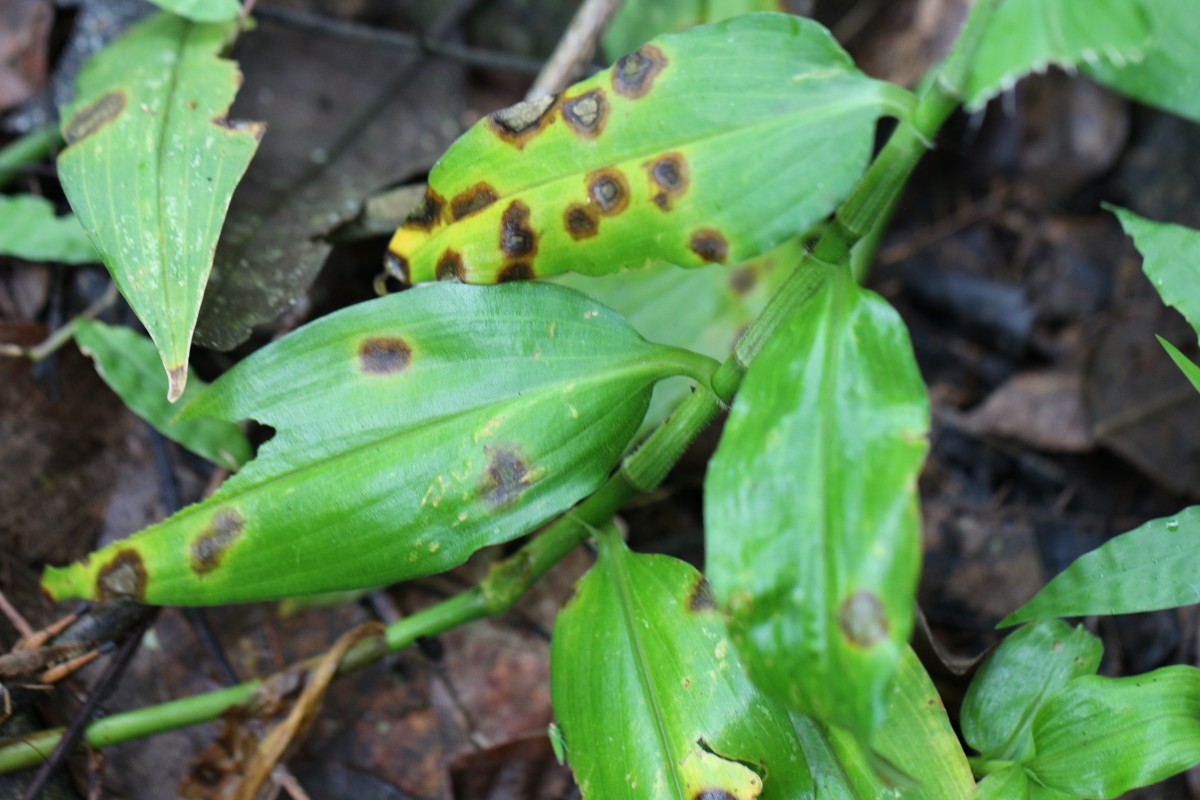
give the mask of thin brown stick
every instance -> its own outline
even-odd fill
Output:
[[[535,99],[562,91],[580,75],[592,57],[600,38],[621,4],[621,0],[584,0],[553,53],[544,66],[526,95],[526,99]]]

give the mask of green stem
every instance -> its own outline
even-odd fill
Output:
[[[34,130],[21,136],[0,150],[0,188],[4,187],[20,174],[21,168],[45,159],[54,147],[61,141],[57,129],[53,126],[49,125]]]

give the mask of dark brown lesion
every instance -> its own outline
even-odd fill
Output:
[[[636,99],[642,97],[650,91],[657,75],[664,69],[668,62],[661,50],[652,44],[646,44],[634,52],[621,57],[614,66],[612,72],[612,84],[615,91],[623,96]]]
[[[406,218],[400,227],[430,231],[438,224],[445,204],[444,198],[428,187],[425,194],[416,209]]]
[[[488,126],[497,136],[519,148],[523,148],[526,142],[538,134],[553,122],[556,116],[553,112],[559,103],[559,95],[554,95],[526,101],[492,113],[488,119]]]
[[[576,133],[588,139],[597,137],[603,130],[608,117],[609,107],[603,90],[598,88],[587,92],[575,98],[568,98],[563,101],[562,114],[569,127]]]
[[[734,293],[740,296],[744,296],[750,292],[757,283],[758,273],[756,269],[752,266],[742,266],[734,269],[730,271],[728,281],[730,287]]]
[[[886,612],[878,598],[870,591],[860,590],[854,593],[840,605],[838,613],[838,625],[843,636],[848,642],[863,647],[869,647],[887,638],[889,628]]]
[[[694,800],[739,800],[734,795],[723,789],[705,789],[695,795]]]
[[[696,582],[688,598],[688,610],[692,612],[699,612],[717,609],[717,605],[709,583],[701,576]]]
[[[579,204],[571,204],[564,213],[564,226],[573,239],[578,240],[592,237],[597,234],[599,222],[591,206]]]
[[[451,202],[451,218],[456,221],[482,210],[498,200],[499,195],[491,185],[485,182],[479,182],[455,197]]]
[[[123,597],[135,599],[140,602],[144,601],[145,593],[148,582],[148,577],[141,555],[132,549],[121,549],[114,559],[99,571],[96,581],[96,594],[99,599],[105,600]]]
[[[461,282],[466,282],[466,274],[463,259],[457,251],[447,248],[441,255],[436,263],[435,275],[438,281],[451,280]]]
[[[663,211],[670,211],[673,201],[685,194],[690,184],[690,179],[687,163],[681,153],[669,152],[645,164],[651,187],[652,201]]]
[[[397,337],[373,337],[362,340],[358,352],[361,371],[367,374],[380,375],[395,374],[403,371],[411,361],[412,350],[404,340]]]
[[[221,564],[228,550],[240,537],[244,528],[244,521],[238,512],[230,507],[217,511],[208,527],[201,532],[191,544],[190,553],[190,566],[197,575],[205,575],[217,569]]]
[[[63,135],[68,145],[72,145],[95,133],[108,124],[115,121],[125,109],[127,103],[126,94],[118,89],[105,94],[91,104],[75,113],[64,128]]]
[[[504,256],[511,259],[530,258],[537,253],[537,236],[530,224],[530,209],[526,204],[518,200],[513,200],[502,214],[499,238],[500,249]]]
[[[630,193],[628,183],[622,173],[614,168],[605,168],[589,174],[588,179],[588,193],[592,202],[599,210],[602,215],[609,216],[619,214],[628,206]]]
[[[725,263],[728,256],[728,243],[724,236],[718,231],[712,228],[702,228],[693,232],[690,238],[689,245],[690,249],[704,261],[712,263]]]
[[[496,507],[508,505],[516,501],[533,482],[527,463],[515,447],[505,446],[483,448],[488,461],[485,477],[480,487],[480,493],[489,504]]]
[[[515,262],[504,267],[497,275],[497,283],[504,283],[513,281],[528,280],[536,276],[531,265],[524,262]]]

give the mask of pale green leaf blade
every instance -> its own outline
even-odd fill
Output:
[[[1024,627],[1011,634],[980,668],[969,687],[962,706],[961,721],[964,738],[970,746],[987,758],[1008,761],[1019,761],[1031,754],[1033,720],[1043,702],[1069,681],[1077,677],[1094,674],[1099,665],[1103,648],[1100,640],[1081,627],[1072,627],[1057,619]]]
[[[71,206],[94,243],[116,283],[154,341],[170,378],[170,397],[177,400],[185,386],[190,345],[204,287],[210,274],[215,246],[231,195],[256,149],[262,130],[261,125],[229,123],[225,117],[241,79],[235,63],[218,57],[237,27],[236,23],[196,24],[169,14],[158,14],[132,28],[120,39],[96,54],[79,73],[75,102],[63,110],[63,134],[68,146],[58,158],[58,171]]]
[[[754,14],[661,37],[557,97],[531,101],[481,120],[451,147],[431,172],[425,203],[396,233],[390,244],[391,270],[404,280],[454,279],[484,283],[558,274],[568,270],[589,274],[604,274],[664,261],[686,267],[743,263],[807,229],[834,209],[860,176],[870,156],[877,117],[884,113],[905,114],[910,94],[862,74],[824,28],[809,20],[781,14]]]
[[[786,324],[755,360],[739,392],[706,479],[705,508],[709,576],[723,607],[729,611],[733,636],[755,681],[796,711],[868,736],[880,724],[891,681],[911,631],[914,593],[919,566],[920,531],[915,484],[927,448],[928,400],[903,323],[886,302],[856,286],[844,268],[826,267],[831,275],[804,311]]]
[[[878,730],[867,751],[857,737],[843,730],[831,729],[829,738],[860,797],[867,798],[892,796],[902,800],[968,800],[976,787],[970,767],[935,687],[911,648],[905,648],[886,702],[885,722]],[[895,780],[889,782],[883,771],[895,772]]]
[[[716,22],[739,15],[757,12],[783,11],[781,0],[657,0],[653,2],[623,2],[606,30],[602,40],[603,49],[610,60],[615,60],[620,56],[632,51],[654,36],[663,33],[678,32],[695,25]]]
[[[1150,24],[1142,0],[1004,0],[998,4],[973,60],[964,96],[968,110],[980,110],[992,96],[1008,89],[1026,74],[1043,71],[1052,65],[1068,68],[1091,62],[1125,65],[1141,57],[1151,40]]]
[[[241,11],[241,3],[237,0],[151,0],[155,5],[164,10],[194,22],[206,23],[227,22],[236,18]]]
[[[1156,337],[1167,352],[1170,357],[1198,391],[1200,391],[1200,367],[1189,359],[1171,343],[1160,336]]]
[[[0,255],[7,255],[31,261],[46,261],[72,264],[93,263],[100,261],[100,257],[76,218],[72,215],[56,216],[52,202],[34,195],[0,196]]]
[[[861,800],[825,733],[817,722],[808,716],[795,715],[792,720],[801,744],[813,778],[817,800]]]
[[[1156,610],[1200,603],[1200,506],[1191,506],[1172,516],[1149,521],[1135,529],[1120,535],[1078,558],[1024,605],[1000,622],[1002,626],[1033,620],[1065,616],[1121,614]]]
[[[1200,763],[1200,670],[1187,666],[1168,666],[1143,675],[1121,678],[1091,676],[1075,678],[1045,702],[1032,725],[1036,755],[1024,765],[1035,781],[1050,789],[1081,797],[1113,799],[1132,789],[1156,783]]]
[[[975,800],[1028,800],[1030,787],[1027,775],[1020,766],[1010,766],[1002,771],[989,775],[982,780],[978,785],[974,796]]]
[[[585,799],[662,798],[693,800],[700,798],[800,800],[813,797],[812,780],[787,711],[755,689],[743,671],[702,575],[685,563],[665,556],[636,556],[613,533],[601,535],[598,563],[580,582],[575,596],[559,614],[552,641],[551,686],[555,714],[566,743],[567,756]]]
[[[515,538],[560,513],[600,485],[641,421],[653,382],[666,375],[693,372],[700,357],[644,342],[618,315],[570,289],[540,284],[501,287],[431,286],[368,302],[317,320],[241,362],[187,407],[185,417],[252,418],[277,429],[260,454],[205,502],[187,508],[162,523],[92,555],[86,562],[48,571],[43,583],[55,597],[132,595],[153,604],[203,605],[376,586],[451,568],[481,547]]]
[[[1166,304],[1177,309],[1193,327],[1200,331],[1200,232],[1180,225],[1151,221],[1124,209],[1110,206],[1143,257],[1143,270]]]
[[[94,360],[99,374],[129,408],[165,436],[217,464],[236,470],[251,458],[251,448],[239,426],[227,421],[208,418],[182,420],[175,418],[183,403],[173,405],[166,399],[167,383],[152,341],[125,327],[111,327],[101,322],[80,318],[75,323],[75,339],[80,348]],[[207,384],[192,375],[180,401],[188,402],[200,393]]]
[[[1135,100],[1161,108],[1200,123],[1200,52],[1195,45],[1200,39],[1200,16],[1192,0],[1143,0],[1140,4],[1148,15],[1152,36],[1142,58],[1123,65],[1103,62],[1083,65],[1084,72],[1099,82],[1124,93]]]

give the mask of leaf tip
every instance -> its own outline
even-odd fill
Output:
[[[176,367],[168,368],[167,372],[169,381],[167,397],[169,402],[174,403],[181,397],[186,387],[188,372],[186,365],[181,365]]]

